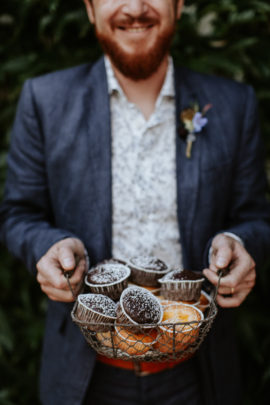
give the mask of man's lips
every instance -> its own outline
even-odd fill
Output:
[[[160,22],[157,19],[144,16],[135,19],[130,17],[126,18],[119,18],[115,19],[112,23],[112,28],[132,33],[137,33],[144,32],[152,28]]]

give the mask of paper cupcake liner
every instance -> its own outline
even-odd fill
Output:
[[[149,342],[149,336],[141,334],[137,334],[132,335],[128,329],[115,326],[116,335],[115,342],[117,347],[130,355],[142,355],[148,352],[151,348],[156,342],[156,338],[153,337]]]
[[[191,344],[195,342],[199,335],[199,329],[205,316],[197,307],[186,304],[182,304],[178,303],[174,304],[168,305],[168,307],[180,307],[192,308],[192,311],[198,315],[200,319],[197,319],[190,323],[185,324],[183,321],[175,319],[169,319],[161,324],[159,327],[158,341],[155,348],[161,352],[171,352],[184,350]]]
[[[194,280],[190,281],[186,281],[172,282],[170,281],[162,282],[161,289],[161,295],[166,299],[171,300],[198,301],[200,297],[203,280],[194,281]]]
[[[115,346],[116,333],[114,329],[110,331],[100,332],[96,333],[96,337],[100,344],[107,347],[112,348]]]
[[[90,286],[90,283],[85,283],[89,286],[88,287],[92,293],[102,294],[107,296],[114,300],[114,301],[119,300],[120,297],[123,290],[127,288],[128,284],[128,279],[126,278],[126,279],[121,281],[120,283],[112,285],[100,285],[96,286],[92,284]]]
[[[171,270],[169,269],[165,270],[167,271],[158,271],[143,269],[136,267],[129,263],[128,264],[128,265],[131,270],[131,276],[130,278],[132,282],[141,286],[153,287],[157,287],[159,286],[158,279],[169,272]]]
[[[97,313],[90,308],[88,308],[82,303],[78,300],[77,302],[77,306],[76,315],[80,321],[85,322],[85,326],[92,331],[103,332],[109,331],[112,328],[116,318]],[[108,325],[98,325],[104,323]]]
[[[212,300],[211,296],[204,291],[202,289],[201,294],[207,301],[207,303],[202,303],[201,300],[201,296],[199,300],[196,304],[193,304],[203,312],[208,308],[209,308],[210,305]]]

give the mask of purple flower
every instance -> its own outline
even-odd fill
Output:
[[[192,120],[192,123],[194,127],[194,132],[197,133],[201,131],[204,126],[208,123],[208,119],[202,116],[202,113],[198,112],[196,112]]]

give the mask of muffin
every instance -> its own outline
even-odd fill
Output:
[[[111,348],[115,347],[116,343],[115,344],[116,337],[115,330],[110,330],[112,331],[102,332],[97,332],[96,335],[97,340],[104,346]]]
[[[120,326],[116,326],[115,329],[116,333],[114,341],[116,347],[122,351],[130,355],[142,355],[148,352],[152,347],[155,342],[156,342],[157,332],[152,330],[147,333],[134,333],[125,328]]]
[[[202,285],[204,278],[201,274],[192,271],[186,270],[174,270],[170,272],[160,279],[158,280],[161,285],[161,294],[165,299],[177,301],[198,301],[200,297]]]
[[[121,295],[119,304],[117,307],[117,323],[122,324],[128,324],[128,329],[135,333],[141,333],[143,329],[147,329],[152,328],[160,322],[162,318],[163,314],[163,310],[161,305],[159,301],[152,293],[147,290],[143,288],[134,286],[135,287],[129,287],[123,291],[122,295]]]
[[[130,275],[130,269],[126,266],[119,263],[112,262],[108,263],[100,264],[90,270],[85,277],[85,283],[89,288],[92,293],[102,294],[107,296],[114,300],[119,300],[121,294],[123,290],[127,287],[128,283],[128,279]]]
[[[154,287],[159,286],[158,279],[168,272],[169,270],[168,266],[162,261],[156,257],[148,256],[138,256],[130,259],[127,263],[131,270],[131,281],[141,286]]]
[[[186,304],[176,303],[178,304],[172,304],[164,307],[164,311],[162,323],[159,327],[158,341],[155,345],[155,348],[161,352],[167,353],[184,350],[190,345],[195,342],[199,334],[199,328],[204,317],[202,312],[194,306]]]
[[[84,326],[93,331],[104,332],[109,331],[112,327],[116,319],[116,306],[115,302],[108,297],[100,294],[80,294],[77,299],[77,306],[76,315],[79,320],[84,323],[83,327]]]
[[[205,312],[206,309],[209,308],[211,301],[212,300],[210,295],[209,295],[204,291],[202,289],[199,301],[195,305],[203,312]]]

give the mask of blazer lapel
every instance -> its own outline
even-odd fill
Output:
[[[178,217],[180,232],[180,236],[183,255],[183,264],[187,267],[191,266],[191,244],[193,220],[197,204],[199,187],[200,169],[200,152],[201,154],[200,136],[193,142],[191,158],[186,158],[186,141],[180,138],[179,134],[180,120],[180,115],[182,110],[189,107],[194,102],[198,102],[201,108],[203,105],[199,96],[194,90],[195,84],[189,83],[188,72],[185,68],[175,68],[176,107],[176,126],[177,130],[176,137],[176,151],[177,187]]]
[[[88,116],[88,145],[90,158],[89,161],[89,170],[91,170],[91,178],[93,182],[91,186],[95,194],[92,199],[92,202],[95,206],[95,216],[94,220],[97,225],[97,237],[99,234],[99,241],[96,242],[99,246],[97,253],[96,261],[111,256],[112,242],[112,187],[111,164],[111,135],[110,112],[110,107],[104,59],[102,58],[92,68],[88,84],[86,106],[89,111]]]

